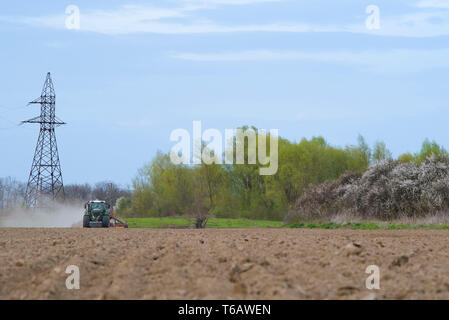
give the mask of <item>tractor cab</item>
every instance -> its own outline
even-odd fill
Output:
[[[98,217],[105,214],[107,210],[110,210],[110,205],[108,204],[104,201],[100,201],[96,200],[97,201],[90,201],[85,205],[85,209],[91,214],[95,217]]]
[[[90,201],[85,204],[85,210],[83,220],[83,227],[91,227],[108,228],[110,224],[110,212],[111,206],[104,201],[94,200],[95,201]]]

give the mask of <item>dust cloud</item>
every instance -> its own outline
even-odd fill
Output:
[[[54,204],[48,208],[31,209],[27,208],[18,208],[9,210],[4,212],[0,211],[0,227],[17,227],[32,228],[36,227],[53,228],[78,227],[82,227],[83,205],[81,204],[77,205],[73,204]]]

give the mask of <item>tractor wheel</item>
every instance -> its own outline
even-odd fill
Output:
[[[106,216],[103,216],[102,220],[102,224],[103,228],[109,228],[110,224],[110,217],[108,215],[104,215]]]
[[[83,218],[83,226],[84,228],[88,228],[89,227],[90,217],[86,215],[84,215]]]

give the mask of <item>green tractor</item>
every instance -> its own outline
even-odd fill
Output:
[[[95,201],[90,201],[85,204],[85,210],[83,218],[83,228],[98,228],[121,227],[128,228],[128,224],[120,220],[114,216],[113,207],[105,201],[97,200],[93,200]]]
[[[111,206],[104,201],[96,200],[94,201],[90,201],[85,204],[85,210],[83,218],[83,227],[88,228],[109,228],[110,224],[110,220]]]

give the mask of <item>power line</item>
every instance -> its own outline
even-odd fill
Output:
[[[20,111],[27,107],[29,105],[26,105],[18,107],[7,107],[3,105],[0,105],[0,109],[6,110],[4,111],[0,111],[3,113],[1,114],[8,113],[16,111]]]
[[[0,127],[0,130],[6,130],[11,129],[20,125],[20,123],[17,123],[1,115],[0,114],[0,119],[2,119],[11,124],[12,124],[11,126],[7,127]]]
[[[16,107],[10,108],[3,106],[5,105],[0,105],[0,109],[4,109],[2,110],[0,110],[0,119],[4,119],[3,120],[12,124],[14,125],[7,127],[0,127],[0,130],[7,130],[15,127],[20,125],[22,123],[18,123],[4,116],[4,115],[15,111],[19,111],[27,107],[26,105],[21,107]]]

